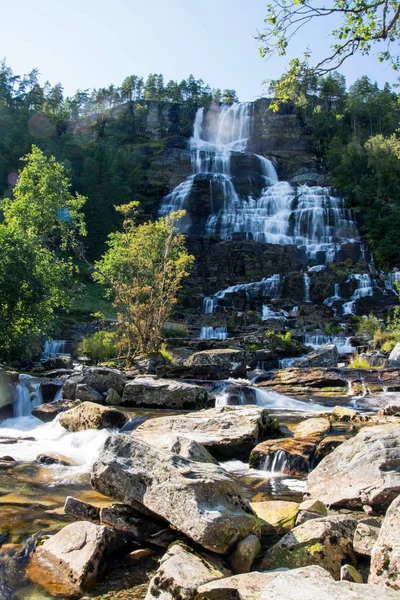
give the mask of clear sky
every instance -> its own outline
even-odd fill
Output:
[[[267,0],[32,0],[2,0],[0,16],[0,57],[5,57],[16,74],[28,73],[32,68],[39,68],[42,83],[47,79],[53,84],[61,81],[67,94],[71,95],[78,89],[119,85],[127,75],[134,74],[145,76],[150,72],[163,73],[165,80],[180,80],[192,73],[197,78],[202,78],[213,87],[236,89],[241,100],[253,100],[262,94],[261,82],[266,79],[280,77],[288,60],[282,59],[267,62],[259,57],[258,45],[254,38],[258,28],[262,28]],[[382,66],[373,56],[352,60],[342,71],[349,84],[365,73],[381,85],[386,81],[395,82],[395,74],[390,68]],[[318,31],[310,29],[296,39],[291,55],[301,55],[308,43],[317,52],[329,46],[326,32],[319,26]]]

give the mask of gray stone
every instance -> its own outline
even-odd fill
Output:
[[[100,522],[100,508],[76,498],[69,496],[65,499],[64,509],[64,513],[76,521],[88,521],[99,524]]]
[[[369,583],[383,585],[400,591],[400,494],[392,503],[387,512],[380,531],[378,539],[372,550],[371,559],[371,566],[369,579]]]
[[[397,424],[363,428],[356,436],[343,443],[321,461],[308,477],[306,492],[312,499],[318,499],[322,501],[328,506],[337,507],[360,508],[364,505],[369,505],[379,512],[383,512],[400,492],[400,473],[398,466],[400,459],[400,429]]]
[[[126,539],[130,541],[134,541],[141,544],[150,540],[152,536],[156,534],[163,528],[163,524],[149,519],[129,506],[121,504],[114,504],[100,509],[100,522],[101,524],[126,535]]]
[[[259,598],[259,594],[264,590],[267,584],[280,575],[282,571],[278,571],[262,572],[254,571],[250,573],[241,574],[221,579],[217,579],[209,583],[201,585],[198,589],[198,600],[254,600]]]
[[[85,591],[94,587],[103,573],[106,564],[105,560],[107,556],[116,546],[117,542],[115,533],[107,528],[87,522],[77,522],[66,526],[58,533],[50,537],[42,544],[37,547],[29,562],[27,570],[28,577],[34,582],[45,588],[49,593],[66,598],[75,597]]]
[[[340,568],[343,563],[356,564],[352,546],[354,534],[357,524],[357,520],[350,516],[342,515],[331,517],[325,517],[306,522],[296,527],[288,533],[276,544],[269,549],[265,555],[261,566],[263,570],[269,570],[281,567],[296,568],[301,566],[316,565],[325,569],[336,579],[340,579]]]
[[[185,365],[189,367],[206,367],[217,368],[220,372],[220,376],[224,378],[233,377],[244,377],[246,374],[246,359],[244,351],[236,349],[228,348],[224,349],[218,349],[201,351],[194,354],[187,359]]]
[[[57,415],[81,404],[81,400],[60,400],[56,401],[42,404],[32,409],[32,415],[37,418],[44,422],[49,422],[55,419]]]
[[[83,367],[81,372],[75,373],[64,382],[62,390],[62,395],[63,399],[77,399],[76,390],[78,384],[85,384],[101,394],[107,393],[110,387],[112,388],[120,394],[122,394],[126,382],[126,378],[119,370],[102,367]]]
[[[148,590],[145,600],[193,600],[197,600],[197,591],[200,586],[206,583],[214,580],[223,578],[228,572],[222,568],[218,569],[215,565],[210,563],[204,558],[191,552],[190,549],[179,544],[174,544],[162,558],[158,571],[151,581]]]
[[[110,388],[107,393],[107,395],[105,401],[107,405],[120,405],[121,401],[121,397],[118,393],[117,391],[112,388]]]
[[[237,574],[249,572],[255,559],[261,551],[261,546],[259,538],[253,534],[252,534],[240,541],[239,541],[230,558],[230,562],[233,573]]]
[[[122,434],[114,434],[107,439],[103,452],[93,467],[91,482],[93,487],[98,491],[133,507],[141,505],[167,521],[177,529],[199,544],[212,551],[221,554],[229,552],[236,542],[253,533],[260,536],[260,525],[249,505],[240,495],[236,484],[226,471],[217,465],[192,461],[150,445],[139,439]]]
[[[208,392],[199,386],[183,382],[142,377],[128,382],[125,386],[121,402],[122,406],[152,408],[187,409],[198,409],[205,408],[209,399]]]
[[[124,413],[114,408],[105,407],[91,402],[83,402],[77,406],[61,414],[59,421],[62,426],[69,431],[81,431],[89,429],[120,428],[127,422],[128,418]]]
[[[85,401],[90,402],[101,404],[105,404],[105,400],[104,396],[88,385],[84,383],[76,384],[75,398],[85,402]]]
[[[165,442],[166,442],[164,448],[173,453],[188,459],[200,462],[207,462],[215,464],[218,464],[218,461],[214,459],[210,453],[200,444],[194,440],[181,436],[175,436],[173,437],[168,437]]]
[[[394,367],[396,368],[400,367],[400,343],[397,343],[391,352],[388,359],[387,366],[390,367]]]
[[[353,547],[356,554],[363,556],[371,556],[372,550],[379,536],[381,524],[376,518],[370,517],[372,518],[364,519],[358,523],[355,533],[353,543]]]
[[[247,460],[250,452],[254,446],[268,435],[274,436],[278,430],[278,424],[276,420],[269,417],[267,410],[253,405],[245,406],[227,406],[176,416],[163,417],[149,420],[142,424],[132,433],[133,437],[139,438],[153,445],[163,447],[168,437],[182,436],[194,440],[205,447],[217,460],[225,460],[231,458]]]
[[[298,360],[293,363],[292,367],[308,368],[317,367],[336,367],[339,359],[339,354],[336,346],[332,344],[329,344],[317,349]]]

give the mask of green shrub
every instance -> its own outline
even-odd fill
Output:
[[[118,356],[118,335],[115,331],[111,332],[112,331],[101,330],[90,336],[83,339],[78,349],[79,353],[90,357],[95,364],[103,361],[110,360]]]
[[[382,323],[377,319],[378,318],[371,313],[367,318],[363,317],[355,317],[355,319],[357,330],[356,328],[357,333],[366,332],[370,334],[373,337],[380,331],[382,330]]]
[[[372,368],[372,366],[370,362],[365,358],[361,358],[360,355],[356,354],[353,359],[351,363],[349,363],[348,368],[352,368],[365,369]]]
[[[387,341],[381,346],[381,350],[384,352],[389,353],[393,350],[397,343],[397,341],[393,339]]]
[[[162,332],[162,338],[184,338],[188,337],[188,333],[185,324],[168,324],[163,327]]]
[[[174,365],[175,361],[173,356],[169,350],[167,349],[165,344],[163,343],[160,348],[158,352],[160,356],[162,356],[169,365]]]
[[[324,330],[326,334],[331,335],[336,335],[341,333],[342,331],[343,333],[343,329],[339,324],[335,324],[331,322],[325,327],[325,329]]]

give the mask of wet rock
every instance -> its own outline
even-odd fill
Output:
[[[75,398],[80,400],[83,402],[91,402],[103,405],[105,404],[105,400],[104,396],[88,385],[84,383],[80,383],[76,385]]]
[[[176,544],[169,549],[162,559],[158,571],[151,581],[148,590],[145,600],[172,600],[176,598],[183,600],[197,600],[197,589],[205,583],[222,578],[229,572],[222,567],[219,569],[215,565],[210,563],[204,558],[191,552],[189,548],[179,544]]]
[[[281,567],[296,568],[301,566],[318,565],[325,569],[336,579],[340,579],[340,568],[343,563],[356,564],[352,544],[357,522],[353,517],[343,515],[310,520],[296,527],[271,548],[266,553],[261,566],[263,570],[269,570]]]
[[[246,376],[246,360],[245,353],[241,350],[228,348],[226,349],[220,349],[208,350],[195,353],[186,361],[185,366],[193,368],[191,367],[209,367],[219,372],[219,379],[223,379],[231,377],[237,378]]]
[[[86,522],[78,522],[66,526],[58,533],[50,537],[41,545],[37,547],[28,564],[27,573],[31,580],[44,588],[51,594],[65,598],[70,598],[94,587],[102,575],[106,564],[106,557],[116,546],[116,534],[107,528]]]
[[[387,590],[380,586],[365,584],[362,585],[345,581],[335,581],[328,577],[326,571],[313,566],[313,572],[309,566],[310,571],[306,572],[306,569],[297,569],[281,573],[265,586],[264,591],[259,595],[257,600],[308,600],[317,598],[331,600],[398,600],[398,594],[392,590]]]
[[[177,416],[163,417],[149,420],[139,426],[131,435],[156,446],[163,444],[168,436],[182,436],[196,441],[201,444],[218,460],[224,460],[232,458],[248,460],[247,459],[253,447],[267,436],[275,436],[279,430],[279,426],[276,420],[269,417],[267,410],[259,407],[247,405],[249,406],[226,406]]]
[[[373,584],[377,584],[389,587],[395,590],[400,590],[400,539],[399,535],[400,527],[400,495],[391,503],[388,509],[380,531],[378,539],[372,550],[370,574],[368,582]]]
[[[240,495],[236,484],[226,471],[217,465],[192,461],[154,447],[137,438],[115,433],[109,437],[99,458],[93,467],[91,483],[96,490],[133,507],[141,505],[167,521],[177,529],[202,546],[219,554],[227,553],[236,542],[252,533],[260,536],[260,526],[249,505]]]
[[[101,394],[107,393],[109,388],[113,388],[121,395],[126,382],[126,378],[119,370],[102,367],[83,367],[81,373],[75,373],[65,381],[62,390],[62,395],[63,399],[77,399],[76,390],[78,384],[85,384]]]
[[[44,422],[49,422],[55,419],[57,415],[61,413],[69,410],[81,404],[81,400],[61,400],[53,402],[42,404],[32,409],[32,415]]]
[[[317,440],[304,438],[299,439],[289,438],[284,438],[275,440],[267,440],[257,445],[251,452],[249,460],[250,467],[266,471],[271,471],[288,475],[294,476],[308,473],[311,468],[311,460],[317,444]]]
[[[249,572],[255,559],[261,551],[261,546],[259,538],[253,534],[251,534],[239,542],[233,552],[230,558],[230,562],[233,573],[237,574]]]
[[[163,525],[147,518],[130,506],[121,504],[114,504],[100,509],[100,523],[123,534],[127,534],[126,539],[130,541],[134,541],[141,544],[150,540],[152,536],[156,534],[162,529]]]
[[[89,429],[103,429],[108,428],[112,429],[121,427],[126,423],[128,419],[126,415],[120,411],[114,408],[105,407],[91,402],[83,402],[76,407],[62,413],[59,420],[60,424],[69,431],[81,431]]]
[[[373,548],[379,536],[381,525],[380,521],[373,517],[368,519],[364,519],[358,523],[355,533],[353,543],[353,547],[356,554],[363,556],[370,556]]]
[[[70,459],[61,455],[55,454],[54,453],[50,454],[42,454],[37,455],[36,460],[41,463],[47,465],[56,465],[56,464],[64,466],[74,466],[76,463]]]
[[[41,383],[41,390],[44,403],[45,402],[52,402],[54,399],[57,393],[61,388],[64,383],[60,380],[48,380],[44,379]]]
[[[293,363],[293,367],[304,368],[327,367],[336,367],[338,362],[339,356],[337,348],[334,344],[328,344],[308,354],[304,357],[300,359]]]
[[[299,504],[295,502],[275,500],[276,501],[270,501],[254,502],[250,504],[257,516],[274,528],[279,535],[282,535],[294,528],[297,515],[299,511]]]
[[[64,506],[64,513],[76,521],[88,521],[99,524],[100,522],[100,508],[97,507],[91,504],[70,496],[69,495],[66,499]]]
[[[317,417],[313,418],[310,418],[303,421],[293,427],[294,437],[297,438],[319,438],[323,436],[331,430],[331,424],[328,418],[321,417]]]
[[[343,581],[347,581],[359,584],[363,584],[363,578],[362,576],[357,570],[354,566],[345,564],[341,567],[340,574],[340,580]]]
[[[400,492],[400,473],[398,469],[400,458],[400,430],[398,425],[385,425],[364,428],[355,436],[342,444],[320,462],[308,477],[306,492],[312,499],[319,499],[329,506],[335,507],[361,508],[365,503],[379,512],[383,512]]]
[[[209,397],[208,392],[199,386],[183,382],[160,379],[146,378],[142,377],[128,382],[125,386],[121,402],[122,406],[153,408],[188,409],[200,409],[206,407]]]
[[[107,393],[107,395],[105,401],[107,405],[120,405],[121,401],[121,396],[119,395],[117,391],[112,388],[110,388]]]

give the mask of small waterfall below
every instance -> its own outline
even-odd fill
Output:
[[[200,339],[205,340],[223,340],[228,339],[227,328],[222,326],[218,327],[212,327],[202,326],[200,334]]]
[[[315,349],[317,349],[328,344],[332,344],[336,346],[338,350],[339,354],[350,354],[356,352],[356,350],[350,343],[350,337],[336,336],[330,336],[321,334],[311,335],[306,334],[303,339],[303,343],[308,346],[310,346]]]
[[[203,300],[203,313],[208,314],[216,312],[217,308],[234,308],[234,295],[241,294],[248,298],[264,298],[275,299],[279,298],[281,286],[281,275],[275,274],[268,278],[263,278],[261,281],[244,284],[238,284],[219,291],[215,293],[214,297],[205,297]]]
[[[272,456],[270,454],[266,456],[264,464],[262,470],[269,472],[274,475],[283,475],[287,464],[287,457],[285,451],[281,450],[277,450]]]
[[[43,403],[43,400],[41,388],[41,382],[29,376],[21,376],[19,382],[15,387],[15,393],[13,401],[13,414],[14,418],[30,416],[33,408]]]
[[[50,340],[45,342],[44,348],[44,352],[42,353],[42,357],[46,359],[49,358],[53,358],[61,354],[65,354],[66,340]]]
[[[311,302],[310,295],[310,278],[308,274],[306,273],[303,274],[304,290],[304,302],[309,303]]]
[[[282,321],[286,321],[288,316],[289,316],[289,313],[288,313],[282,309],[278,312],[273,311],[270,305],[263,305],[262,308],[262,320],[264,321],[270,319],[277,319]]]
[[[342,307],[342,315],[354,315],[355,313],[357,300],[366,297],[373,296],[375,290],[377,286],[373,278],[368,274],[353,274],[348,277],[347,283],[355,279],[357,283],[357,287],[352,295],[349,301],[344,303]]]

